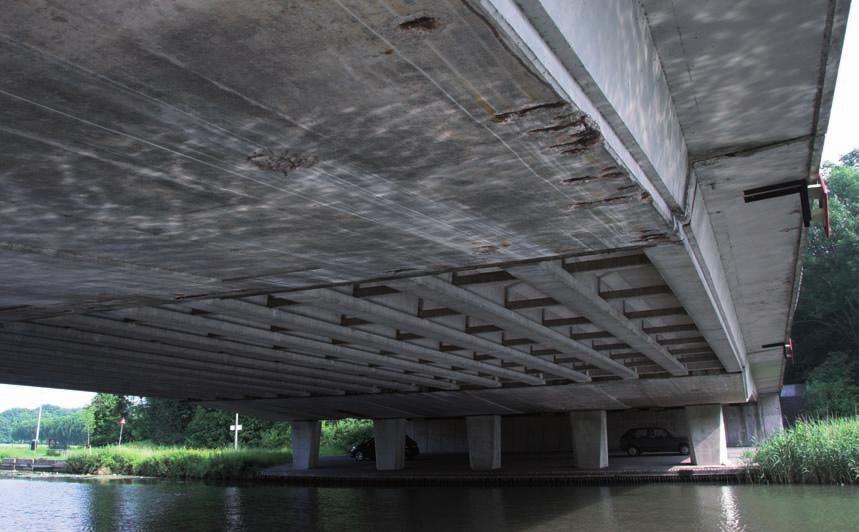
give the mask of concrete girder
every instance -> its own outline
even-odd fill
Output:
[[[274,376],[302,385],[313,386],[331,391],[342,390],[366,393],[378,393],[378,388],[355,384],[327,381],[319,378],[294,375],[283,372],[284,368],[275,366],[263,370],[245,367],[235,364],[235,357],[228,355],[204,352],[184,347],[121,338],[78,331],[61,329],[32,324],[15,324],[16,336],[10,336],[25,345],[29,343],[36,343],[63,351],[70,348],[76,348],[80,351],[102,351],[109,352],[110,356],[121,358],[145,358],[161,360],[165,367],[182,365],[191,366],[216,371],[225,367],[231,374],[244,374],[270,379]],[[0,328],[0,343],[5,335]]]
[[[70,347],[56,346],[57,342],[25,342],[10,344],[4,338],[0,343],[0,349],[7,353],[21,353],[33,357],[50,357],[50,361],[68,360],[77,363],[93,363],[136,367],[143,371],[154,368],[160,374],[168,373],[185,375],[192,378],[205,377],[207,382],[220,381],[250,386],[267,387],[273,391],[287,389],[319,395],[344,395],[343,390],[331,385],[311,385],[304,382],[296,382],[287,376],[272,374],[266,377],[257,374],[251,375],[229,366],[214,367],[208,364],[196,364],[192,362],[178,360],[174,357],[115,350],[96,346],[80,346]]]
[[[579,359],[623,378],[637,378],[636,372],[587,346],[553,329],[547,327],[480,295],[463,288],[458,287],[437,277],[428,276],[390,282],[388,285],[437,302],[442,302],[468,315],[499,324],[504,328],[530,338],[533,338],[566,354],[571,354]],[[576,382],[586,382],[591,379],[584,373],[577,372],[579,376]],[[554,296],[555,292],[543,292]]]
[[[271,345],[277,345],[346,360],[357,361],[447,378],[454,380],[462,374],[454,371],[342,346],[261,329],[257,329],[224,321],[154,308],[141,307],[114,312],[120,315],[145,322],[149,321],[175,327],[179,325],[195,330],[213,332],[233,337],[246,338]],[[449,390],[458,389],[458,385],[410,374],[414,381],[425,386]]]
[[[646,254],[665,280],[709,344],[727,371],[732,372],[743,371],[746,364],[745,348],[736,327],[731,327],[730,323],[736,323],[736,317],[731,305],[724,304],[717,296],[716,290],[707,283],[700,282],[700,277],[704,275],[704,262],[697,259],[692,249],[687,250],[682,245],[655,246],[647,250]]]
[[[212,360],[276,372],[288,371],[293,374],[333,381],[337,383],[344,382],[373,388],[390,389],[400,391],[417,391],[417,385],[403,383],[407,376],[396,372],[325,359],[325,369],[318,369],[321,360],[317,357],[288,352],[290,363],[284,362],[284,351],[236,342],[220,338],[216,338],[154,327],[135,322],[123,321],[81,315],[79,316],[64,316],[56,325],[71,325],[78,329],[109,334],[113,336],[149,341],[154,339],[161,343],[170,343],[204,351]],[[379,376],[374,378],[361,375],[362,372]]]
[[[343,341],[408,355],[442,364],[446,364],[518,381],[523,375],[522,373],[449,353],[443,352],[370,332],[343,326],[321,320],[258,305],[245,301],[234,299],[194,302],[187,306],[212,312],[239,317],[254,317],[277,326],[324,335]],[[486,386],[485,379],[474,379],[475,384]],[[469,382],[469,376],[465,376],[459,380]],[[495,387],[501,384],[496,382]]]
[[[113,378],[131,374],[137,379],[153,380],[179,387],[189,387],[204,391],[209,390],[213,392],[221,390],[247,395],[254,393],[276,397],[309,397],[311,393],[285,388],[279,389],[215,379],[208,377],[196,381],[192,375],[184,375],[164,371],[163,367],[128,362],[127,367],[133,371],[126,371],[117,364],[108,365],[97,362],[84,363],[78,362],[74,371],[69,371],[68,365],[56,360],[61,353],[49,353],[42,354],[21,350],[24,360],[8,359],[1,364],[7,368],[32,369],[37,360],[40,373],[47,375],[66,375],[70,377],[78,377],[84,375],[90,375]]]
[[[586,317],[595,325],[606,331],[670,372],[673,376],[684,376],[688,374],[686,367],[681,363],[662,346],[639,328],[623,314],[600,297],[598,292],[568,273],[559,261],[551,261],[512,267],[508,270],[515,276],[542,292],[550,294],[565,306]]]
[[[343,395],[344,391],[330,386],[317,386],[294,382],[287,377],[279,379],[277,375],[266,377],[243,375],[237,369],[226,366],[219,368],[203,363],[193,361],[179,360],[175,357],[122,351],[94,346],[79,345],[74,347],[60,342],[38,340],[34,342],[21,341],[10,344],[7,338],[0,337],[0,348],[9,353],[25,351],[34,357],[41,356],[49,357],[50,361],[70,360],[136,367],[141,372],[148,373],[150,368],[153,374],[158,376],[168,373],[175,375],[204,378],[209,382],[221,382],[268,390],[275,393],[282,388],[304,393],[314,393],[324,395]]]
[[[96,378],[92,374],[84,375],[68,374],[64,372],[57,374],[34,375],[32,370],[12,370],[0,366],[3,372],[4,383],[16,385],[53,388],[60,386],[65,389],[95,392],[114,393],[120,395],[154,396],[178,400],[205,401],[242,399],[242,395],[228,394],[221,393],[216,396],[209,391],[204,392],[192,386],[166,386],[143,383],[138,379],[129,379],[127,373],[124,378],[119,376],[110,379]]]
[[[291,292],[287,297],[292,300],[325,307],[331,309],[349,309],[352,313],[381,319],[385,322],[394,324],[408,331],[448,342],[484,353],[509,362],[513,362],[554,375],[582,382],[582,374],[577,371],[520,351],[496,343],[486,339],[473,335],[375,303],[357,298],[329,289],[315,289],[298,292]]]

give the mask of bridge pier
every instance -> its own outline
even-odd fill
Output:
[[[718,404],[686,406],[685,410],[689,433],[689,440],[692,463],[698,465],[718,465],[727,463],[727,451],[726,436],[722,406]]]
[[[373,429],[375,441],[376,469],[380,471],[384,471],[399,470],[404,468],[405,451],[406,419],[375,419]]]
[[[780,397],[778,393],[760,395],[758,398],[759,418],[762,431],[759,436],[762,439],[770,438],[783,430],[783,418],[781,408]]]
[[[575,466],[581,469],[598,469],[608,467],[608,453],[607,420],[605,409],[595,411],[582,411],[570,412],[569,416],[571,425],[573,450],[574,454]]]
[[[293,469],[307,470],[316,467],[318,462],[321,430],[321,421],[295,421],[291,422],[292,432],[293,460]]]
[[[497,415],[473,416],[466,417],[467,436],[470,468],[474,470],[495,470],[501,468],[501,417]]]

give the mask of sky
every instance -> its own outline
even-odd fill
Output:
[[[829,124],[823,151],[823,160],[836,162],[840,156],[859,146],[859,8],[853,6],[850,13],[835,91]],[[0,412],[15,407],[35,408],[42,404],[51,404],[68,408],[83,406],[88,404],[94,394],[89,392],[6,385],[0,384]]]

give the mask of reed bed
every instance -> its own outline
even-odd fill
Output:
[[[859,416],[843,418],[817,419],[800,420],[792,427],[759,444],[752,460],[758,465],[762,480],[777,483],[859,484]]]

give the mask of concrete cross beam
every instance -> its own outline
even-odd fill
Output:
[[[515,371],[450,353],[443,352],[370,332],[351,328],[317,319],[262,306],[236,299],[191,302],[189,306],[209,311],[218,314],[256,319],[276,326],[323,335],[353,344],[358,344],[434,362],[453,366],[518,381],[524,374]],[[463,374],[459,380],[487,387],[499,387],[500,383],[488,383],[485,378]]]
[[[687,368],[656,341],[639,328],[621,312],[617,310],[599,296],[598,292],[590,286],[568,273],[560,261],[549,261],[533,264],[512,267],[507,270],[518,278],[544,293],[550,294],[568,308],[586,317],[596,326],[610,333],[619,340],[627,344],[636,351],[646,356],[675,376],[683,376],[688,374]]]
[[[578,382],[586,382],[591,379],[580,372],[523,352],[501,345],[481,337],[476,336],[372,302],[360,299],[329,289],[316,289],[289,293],[289,299],[337,310],[347,309],[357,315],[370,316],[408,331],[491,355],[497,358]],[[530,384],[543,384],[542,379],[531,378],[523,373],[519,380],[526,381]]]
[[[385,283],[421,297],[443,303],[464,313],[499,325],[503,328],[520,335],[535,339],[564,353],[568,353],[583,361],[626,379],[638,378],[635,371],[585,345],[555,330],[545,326],[482,296],[466,289],[458,287],[437,277],[427,276]],[[587,382],[586,375],[581,374],[580,382]],[[549,295],[554,296],[554,292],[543,292]]]

